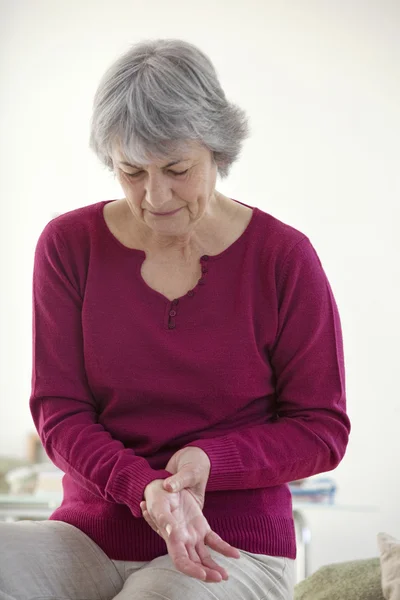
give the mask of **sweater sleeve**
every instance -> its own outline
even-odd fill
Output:
[[[206,491],[253,489],[274,486],[334,469],[344,456],[350,431],[350,422],[346,413],[344,354],[340,318],[333,294],[319,258],[309,239],[305,237],[290,251],[284,262],[277,284],[278,326],[276,338],[268,354],[275,378],[275,391],[277,406],[277,415],[274,421],[238,430],[217,438],[195,440],[185,445],[200,447],[210,457],[211,469]]]
[[[111,436],[99,422],[97,406],[86,377],[83,348],[83,336],[81,323],[82,299],[73,265],[68,251],[50,221],[39,238],[35,252],[33,274],[33,360],[30,405],[31,414],[45,451],[53,463],[76,482],[92,493],[108,501],[127,505],[135,517],[142,517],[140,505],[146,485],[156,479],[164,479],[172,475],[168,471],[152,469],[146,460]]]

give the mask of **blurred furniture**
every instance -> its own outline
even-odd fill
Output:
[[[22,467],[28,466],[31,462],[26,459],[22,459],[17,457],[6,456],[2,455],[0,458],[0,494],[4,494],[9,492],[9,485],[6,478],[8,473],[12,470]]]
[[[293,515],[296,528],[297,550],[297,582],[309,577],[311,571],[310,556],[312,535],[308,517],[309,514],[315,511],[330,511],[365,512],[376,512],[378,509],[372,506],[346,505],[328,503],[308,502],[297,502],[293,499]]]
[[[61,504],[62,498],[59,494],[45,495],[34,495],[32,494],[22,495],[0,494],[0,520],[11,522],[25,519],[32,520],[46,520],[54,510]]]

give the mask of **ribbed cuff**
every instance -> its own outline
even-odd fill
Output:
[[[165,470],[157,470],[153,469],[149,466],[143,466],[143,463],[136,465],[129,465],[117,473],[113,481],[110,491],[117,502],[128,505],[134,517],[141,518],[142,514],[140,507],[140,503],[143,499],[144,489],[148,484],[157,479],[166,479],[173,474]]]
[[[207,454],[210,460],[211,464],[209,479],[207,484],[206,491],[219,491],[237,489],[244,489],[243,478],[243,464],[234,442],[227,436],[217,438],[196,440],[185,445],[185,446],[199,447]]]

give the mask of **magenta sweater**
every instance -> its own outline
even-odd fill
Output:
[[[33,366],[30,410],[48,457],[64,472],[62,502],[49,518],[73,524],[95,541],[112,560],[148,561],[167,552],[165,541],[142,519],[140,505],[146,484],[172,475],[164,469],[170,457],[183,446],[197,446],[205,451],[212,462],[203,511],[212,529],[233,546],[250,552],[295,558],[296,550],[289,481],[334,469],[344,455],[351,426],[345,411],[345,372],[340,318],[331,288],[311,241],[302,233],[256,207],[245,233],[221,254],[201,256],[202,276],[193,290],[172,302],[146,284],[139,272],[146,253],[123,246],[109,230],[103,216],[104,201],[59,215],[45,226],[36,246],[33,280]]]

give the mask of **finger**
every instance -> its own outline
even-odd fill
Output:
[[[168,553],[177,569],[187,575],[204,581],[215,582],[220,582],[222,578],[222,574],[202,565],[199,557],[193,546],[188,549],[179,534],[179,529],[174,528],[168,523],[165,515],[160,514],[157,520],[160,530],[159,535],[161,535],[167,544]]]
[[[221,539],[220,536],[213,531],[210,531],[207,535],[205,539],[207,545],[214,550],[225,556],[235,558],[240,558],[241,556],[240,551],[232,546],[228,543]]]
[[[143,517],[148,524],[155,530],[156,529],[155,525],[152,520],[148,512],[147,511],[143,511]]]
[[[160,531],[156,524],[150,516],[148,512],[144,510],[143,515],[143,516],[146,521],[155,532],[161,536]]]
[[[223,578],[223,573],[220,572],[220,569],[216,563],[215,564],[206,548],[204,552],[203,551],[204,560],[201,559],[200,555],[194,547],[186,544],[188,555],[190,559],[193,563],[197,564],[202,567],[206,574],[206,582],[220,582]],[[214,564],[216,568],[214,568]]]
[[[203,568],[207,568],[207,571],[212,571],[213,573],[217,572],[223,580],[228,580],[229,576],[228,577],[228,572],[213,559],[208,549],[203,543],[199,543],[196,548],[199,557],[203,566]]]
[[[189,557],[185,544],[181,541],[175,539],[174,532],[172,532],[170,537],[166,541],[169,554],[177,570],[178,570],[187,575],[200,580],[205,581],[207,576],[205,571],[200,564],[192,561]]]
[[[179,530],[172,529],[170,534],[165,541],[167,545],[168,553],[177,570],[191,577],[205,581],[207,578],[207,574],[200,564],[198,555],[197,558],[197,562],[192,560],[189,556],[188,551],[184,542],[179,536]]]
[[[167,541],[171,533],[172,529],[172,524],[168,523],[164,515],[160,515],[159,519],[154,519],[147,510],[147,518],[149,523],[156,532],[166,541]]]

